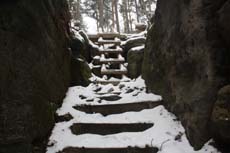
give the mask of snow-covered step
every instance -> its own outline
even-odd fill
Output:
[[[100,48],[99,51],[100,54],[110,53],[117,54],[121,54],[123,51],[121,47],[117,46],[117,48],[115,49],[108,49]]]
[[[127,68],[122,64],[120,64],[120,69],[107,69],[105,65],[106,64],[103,64],[101,70],[101,74],[104,75],[126,75],[127,73]]]
[[[132,112],[137,112],[141,111],[145,109],[149,109],[154,108],[160,105],[162,105],[162,102],[160,101],[144,101],[140,102],[128,103],[116,104],[112,104],[112,101],[111,104],[99,105],[77,105],[72,108],[75,108],[77,110],[88,113],[89,114],[99,113],[105,116],[113,114],[118,114],[131,111]]]
[[[105,85],[110,84],[117,85],[123,81],[109,80],[96,80],[91,83],[93,83]]]
[[[98,33],[98,36],[103,38],[108,39],[120,38],[120,34],[118,33],[114,33],[116,32],[112,33]]]
[[[78,148],[70,147],[68,148],[67,148],[60,152],[58,153],[156,153],[158,152],[158,148],[152,147],[148,147],[142,148],[134,147],[118,148]]]
[[[98,44],[102,45],[107,44],[111,44],[120,45],[121,44],[121,40],[117,38],[116,38],[113,40],[109,40],[103,39],[101,36],[98,40]]]
[[[154,124],[152,123],[74,123],[70,128],[73,134],[77,135],[88,134],[90,133],[91,134],[108,135],[120,133],[127,132],[142,132],[154,126]]]
[[[102,54],[100,59],[100,63],[104,64],[111,63],[116,63],[120,64],[125,62],[125,60],[121,55],[120,53],[118,56],[118,58],[105,58],[105,56],[106,55]]]

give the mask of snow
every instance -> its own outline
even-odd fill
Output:
[[[99,48],[99,46],[95,44],[90,40],[89,39],[89,44],[94,48],[100,49]]]
[[[122,42],[121,45],[121,46],[125,46],[128,42],[140,39],[145,39],[147,38],[143,36],[140,36],[136,37],[132,37],[127,40]]]
[[[125,60],[124,57],[123,58],[121,54],[119,54],[118,57],[119,60]]]
[[[128,39],[138,37],[146,37],[147,33],[147,31],[145,31],[135,34],[129,34],[127,35]]]
[[[120,70],[123,71],[127,71],[127,69],[122,63],[120,66]]]
[[[47,151],[46,153],[55,153],[62,150],[67,147],[103,148],[121,148],[130,146],[133,147],[145,147],[146,145],[160,148],[159,153],[219,153],[216,149],[209,144],[211,140],[199,151],[195,151],[186,138],[185,131],[181,124],[173,114],[169,112],[161,105],[155,108],[143,110],[139,112],[128,112],[119,114],[104,116],[98,113],[94,114],[88,114],[74,109],[73,106],[82,104],[86,104],[85,100],[80,99],[79,96],[83,95],[87,97],[87,99],[92,98],[96,99],[100,94],[96,94],[95,90],[101,88],[101,90],[97,93],[108,93],[107,96],[119,91],[122,98],[119,102],[120,103],[134,102],[139,100],[143,101],[154,100],[160,100],[161,97],[150,93],[146,93],[146,87],[143,79],[140,76],[139,78],[128,82],[123,82],[116,86],[111,84],[105,85],[95,84],[91,84],[87,87],[76,86],[69,89],[64,100],[62,107],[57,111],[58,115],[62,115],[69,113],[73,116],[72,120],[66,122],[56,123],[49,141]],[[115,134],[105,135],[89,134],[89,133],[78,135],[72,134],[70,127],[75,123],[153,123],[154,126],[142,132],[126,132]],[[124,93],[129,89],[136,89],[130,93]],[[177,140],[174,138],[181,134],[181,138]],[[101,105],[94,100],[93,105]],[[108,104],[108,101],[103,101],[102,104]],[[139,93],[139,95],[134,97],[133,94]]]
[[[87,28],[87,33],[90,34],[96,34],[97,32],[97,25],[96,20],[90,17],[85,14],[83,14],[83,22],[86,24]]]
[[[145,45],[140,45],[142,46],[139,46],[131,48],[130,52],[131,51],[140,51],[144,49],[145,47]]]

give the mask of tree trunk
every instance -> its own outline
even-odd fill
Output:
[[[132,1],[128,0],[128,10],[127,8],[128,12],[128,17],[129,17],[128,21],[129,19],[130,29],[130,33],[133,29],[132,28],[132,22],[131,9],[131,2]]]
[[[127,1],[128,0],[123,0],[124,12],[124,18],[125,28],[125,32],[127,33],[131,32],[130,31],[129,23],[128,14]]]
[[[119,21],[118,8],[118,0],[114,0],[115,4],[114,2],[115,6],[115,9],[116,21],[117,32],[120,33],[120,28]]]
[[[103,33],[104,31],[104,19],[103,18],[104,14],[103,16],[104,4],[104,0],[99,0],[99,6],[98,4],[99,8],[99,28]]]
[[[77,20],[79,20],[80,22],[81,14],[80,8],[81,0],[77,0],[76,11],[76,16]]]
[[[139,13],[138,4],[137,0],[135,0],[136,13],[137,19],[138,24],[140,22],[139,17]]]
[[[112,0],[112,32],[114,32],[115,26],[115,0]]]

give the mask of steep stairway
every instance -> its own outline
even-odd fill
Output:
[[[125,65],[125,59],[122,54],[123,54],[123,51],[121,47],[120,48],[121,42],[121,35],[117,33],[100,33],[96,36],[98,36],[98,38],[96,42],[93,42],[99,46],[99,53],[98,53],[100,57],[99,60],[99,64],[101,69],[100,71],[100,75],[103,76],[104,80],[95,80],[96,83],[111,84],[109,83],[116,84],[117,84],[122,81],[121,80],[127,73],[127,68]],[[112,80],[109,78],[117,78],[117,80]]]
[[[134,80],[128,79],[124,79],[127,73],[127,69],[125,65],[125,60],[122,56],[122,50],[120,46],[119,34],[99,34],[96,44],[100,45],[99,53],[100,57],[99,59],[100,71],[103,77],[94,81],[87,87],[78,86],[70,88],[66,95],[62,107],[58,109],[55,126],[50,137],[46,153],[175,153],[200,153],[209,152],[217,153],[216,150],[208,145],[200,151],[196,152],[190,145],[185,135],[185,131],[181,124],[174,115],[168,112],[162,105],[162,97],[151,93],[148,93],[143,79],[140,77]],[[115,76],[118,79],[108,79]]]

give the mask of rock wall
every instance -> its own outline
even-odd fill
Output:
[[[0,91],[0,153],[29,153],[33,152],[44,153],[45,151],[40,147],[45,137],[47,137],[54,123],[54,111],[56,106],[60,105],[64,96],[70,81],[70,64],[71,60],[68,48],[69,27],[68,26],[69,17],[67,4],[65,0],[41,0],[37,1],[25,0],[18,0],[8,1],[4,0],[0,2]]]
[[[214,104],[216,102],[218,90],[224,86],[230,83],[230,41],[229,37],[230,31],[230,0],[221,0],[217,1],[207,0],[158,0],[155,21],[155,25],[150,28],[147,40],[142,73],[145,80],[150,91],[162,95],[166,106],[180,118],[186,130],[186,133],[192,145],[198,150],[212,135],[209,130],[210,120]]]

